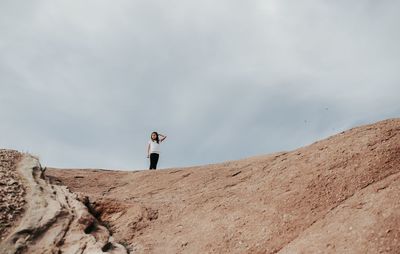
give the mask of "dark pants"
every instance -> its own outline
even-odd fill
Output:
[[[155,153],[151,153],[150,156],[150,168],[148,169],[156,169],[159,157],[159,154]]]

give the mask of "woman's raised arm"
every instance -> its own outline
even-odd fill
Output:
[[[157,134],[162,137],[160,140],[161,142],[167,138],[167,136],[161,134]]]

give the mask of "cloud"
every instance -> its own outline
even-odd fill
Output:
[[[159,167],[175,167],[210,163],[241,158],[252,155],[292,149],[315,141],[356,125],[399,116],[397,97],[400,91],[398,69],[400,56],[397,8],[400,4],[395,1],[308,1],[304,2],[288,1],[199,1],[90,1],[80,2],[43,0],[31,2],[23,6],[11,1],[0,3],[0,27],[2,34],[0,41],[0,93],[2,123],[0,127],[1,147],[8,147],[39,154],[45,164],[61,167],[91,167],[137,169],[147,169],[146,143],[152,130],[157,130],[167,135],[169,139],[163,144]]]

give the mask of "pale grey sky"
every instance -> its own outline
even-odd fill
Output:
[[[363,1],[293,0],[253,1],[223,0],[219,1],[101,0],[73,1],[61,0],[25,1],[0,1],[0,100],[1,104],[0,147],[17,149],[39,155],[44,165],[60,167],[86,167],[136,170],[148,168],[146,145],[153,129],[167,135],[158,166],[162,168],[189,166],[219,162],[296,148],[313,142],[357,125],[400,116],[399,96],[400,92],[400,30],[399,1]]]

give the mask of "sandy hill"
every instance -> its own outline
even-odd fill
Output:
[[[19,221],[8,227],[0,245],[0,251],[15,248],[15,242],[20,243],[19,251],[45,248],[49,252],[74,253],[79,250],[83,253],[203,253],[400,253],[400,119],[392,119],[369,125],[354,128],[297,150],[203,166],[152,171],[123,172],[92,169],[70,170],[50,169],[44,170],[33,157],[26,155],[21,156],[15,170],[24,182],[28,174],[34,176],[36,183],[24,184],[27,193],[25,199],[27,203]],[[31,203],[34,196],[45,196],[40,190],[32,197],[32,191],[37,185],[45,190],[48,200],[55,200],[58,217],[39,211],[51,220],[48,224],[39,219],[30,223],[30,230],[22,230],[27,213],[33,215],[36,208]],[[36,230],[35,223],[49,225]]]

